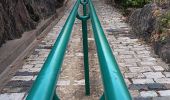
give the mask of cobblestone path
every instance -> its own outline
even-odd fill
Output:
[[[129,33],[130,29],[131,28],[127,24],[123,22],[123,18],[121,14],[112,7],[100,2],[96,1],[94,3],[99,17],[102,25],[103,27],[108,40],[112,48],[113,52],[116,57],[118,63],[122,73],[124,77],[130,92],[134,99],[141,100],[170,100],[170,74],[168,66],[163,62],[155,55],[152,52],[151,46],[145,44],[141,41]]]
[[[122,73],[124,77],[130,92],[133,98],[137,100],[170,100],[170,74],[169,70],[168,65],[161,61],[157,56],[153,54],[150,46],[144,43],[129,33],[130,27],[124,21],[123,23],[122,15],[114,8],[105,4],[102,0],[93,0],[97,13],[114,54],[119,64]],[[78,20],[77,19],[73,29],[72,36],[69,43],[63,64],[60,76],[57,85],[57,92],[61,100],[95,100],[99,99],[102,94],[103,89],[101,79],[98,62],[92,30],[90,21],[88,25],[89,41],[89,56],[90,72],[91,94],[90,96],[85,96],[84,81],[84,71],[83,62],[81,25],[81,21]],[[54,27],[48,34],[37,46],[29,56],[25,58],[22,66],[18,66],[20,69],[17,70],[13,77],[6,82],[5,85],[1,86],[0,96],[0,100],[23,100],[27,94],[27,93],[41,68],[53,45],[63,25],[69,14],[70,8],[65,12],[65,14],[62,18]]]

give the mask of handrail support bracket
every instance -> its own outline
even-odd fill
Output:
[[[89,73],[89,67],[88,52],[88,38],[87,25],[87,21],[90,17],[90,14],[87,15],[86,8],[87,3],[88,5],[88,0],[84,0],[83,2],[81,1],[82,6],[83,4],[83,16],[80,16],[78,12],[77,11],[77,15],[76,17],[80,20],[82,21],[82,31],[83,43],[83,47],[84,61],[84,70],[85,84],[85,93],[88,97],[90,94],[90,88]]]

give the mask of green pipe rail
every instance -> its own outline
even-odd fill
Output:
[[[102,77],[103,82],[104,92],[100,99],[103,100],[132,100],[132,99],[126,85],[117,63],[104,33],[99,20],[96,13],[95,9],[91,0],[87,0],[81,1],[82,0],[77,0],[66,21],[53,47],[37,77],[30,90],[26,98],[26,100],[60,100],[56,92],[56,84],[59,76],[65,53],[68,43],[70,39],[72,29],[76,18],[80,19],[82,22],[82,29],[83,45],[84,61],[85,90],[87,96],[90,95],[90,90],[89,71],[88,50],[88,42],[87,25],[87,21],[90,17],[91,20],[94,36],[97,49],[98,57],[100,65],[100,69]],[[80,4],[83,5],[83,16],[80,16],[78,12],[79,6]],[[89,11],[88,15],[86,10],[88,6]]]
[[[100,65],[100,68],[102,76],[103,81],[104,93],[101,99],[110,100],[131,100],[131,97],[129,93],[125,83],[122,75],[119,69],[118,65],[110,47],[103,30],[101,26],[100,22],[98,18],[94,7],[91,0],[89,0],[89,2],[90,16],[93,29],[94,36],[97,49],[98,56]]]

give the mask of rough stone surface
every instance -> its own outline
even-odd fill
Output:
[[[170,77],[170,72],[164,72],[164,74],[166,77]]]
[[[0,27],[1,25],[0,32],[0,46],[7,40],[9,40],[21,37],[23,32],[26,31],[30,30],[35,28],[39,21],[48,17],[51,15],[56,13],[56,9],[61,6],[64,0],[43,0],[39,1],[35,0],[1,0],[0,3]]]
[[[146,77],[147,78],[161,78],[166,77],[160,72],[145,72],[147,73],[143,73]]]
[[[145,91],[147,92],[143,91],[139,93],[141,94],[140,95],[143,97],[153,97],[157,96],[157,93],[154,91]]]
[[[133,32],[142,36],[147,39],[149,39],[151,35],[151,33],[154,29],[154,26],[156,22],[156,18],[153,15],[155,10],[157,10],[157,5],[155,4],[149,4],[145,5],[142,9],[138,9],[132,13],[132,14],[129,19],[129,22],[132,27]]]
[[[157,92],[161,95],[159,96],[170,96],[170,90],[161,90],[163,91],[159,91]]]
[[[163,70],[165,69],[160,66],[153,66],[154,71],[165,71]]]
[[[3,100],[23,100],[24,98],[25,93],[6,93],[4,94],[0,94],[0,99]]]
[[[165,83],[170,84],[170,78],[160,78],[158,79],[153,79],[158,83],[164,83],[167,84]]]
[[[143,8],[140,8],[134,11],[129,18],[129,22],[132,27],[132,32],[136,34],[136,35],[141,37],[148,42],[152,42],[151,41],[153,37],[152,35],[155,34],[159,34],[158,30],[159,24],[158,24],[160,19],[157,17],[158,11],[162,13],[164,13],[168,11],[169,9],[168,5],[163,5],[161,6],[157,4],[153,3],[145,5]],[[153,46],[154,50],[154,52],[158,55],[165,61],[168,63],[170,63],[170,50],[169,52],[170,46],[170,38],[168,37],[167,36],[166,43],[161,43],[161,41],[152,41]],[[163,10],[164,9],[166,10]]]
[[[154,83],[153,79],[132,79],[133,84],[141,84]]]

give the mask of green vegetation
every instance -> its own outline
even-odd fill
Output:
[[[122,12],[124,13],[121,13],[125,16],[130,16],[128,15],[132,13],[130,12],[134,10],[132,9],[140,8],[141,8],[146,4],[152,1],[153,0],[121,0],[121,2],[119,3],[121,6],[123,11]],[[129,8],[133,8],[131,9],[127,9]]]
[[[157,34],[153,33],[153,41],[159,41],[164,44],[164,42],[165,44],[167,40],[170,36],[170,11],[166,12],[166,13],[161,15],[158,17],[158,21],[159,27],[157,32],[155,33]]]
[[[127,7],[125,8],[130,7],[142,7],[147,3],[151,2],[153,0],[123,0],[122,2],[122,6]]]
[[[162,33],[160,35],[160,41],[164,43],[166,42],[167,38],[169,38],[170,34],[169,32],[170,26],[170,11],[168,12],[167,12],[160,17],[161,21],[160,19],[160,28],[159,28]]]

